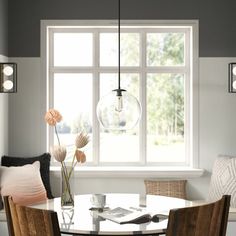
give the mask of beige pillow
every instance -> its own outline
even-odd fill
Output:
[[[146,190],[146,194],[150,194],[157,195],[172,197],[186,199],[186,186],[187,180],[146,180],[144,181]]]
[[[231,207],[236,207],[236,157],[230,156],[225,156],[221,155],[216,159],[213,166],[211,180],[210,184],[208,200],[213,201],[219,200],[223,195],[228,194],[226,195],[231,195]]]
[[[6,167],[0,166],[0,190],[2,196],[12,196],[14,202],[21,205],[28,205],[43,201],[47,199],[46,191],[43,184],[40,174],[40,163],[41,162],[37,161],[32,164],[28,164],[23,166],[13,167]]]

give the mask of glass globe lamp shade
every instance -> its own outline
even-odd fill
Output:
[[[101,98],[97,106],[97,116],[100,123],[104,129],[111,130],[127,130],[131,129],[135,127],[139,121],[141,116],[141,106],[138,100],[133,96],[126,91],[122,91],[122,96],[117,96],[117,91],[112,91],[112,92]]]

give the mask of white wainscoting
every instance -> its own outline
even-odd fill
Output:
[[[8,94],[0,93],[0,132],[0,156],[1,156],[8,153],[8,96],[9,96]],[[6,56],[0,55],[0,62],[7,62],[8,60],[8,58]]]
[[[236,155],[236,147],[235,143],[236,137],[236,127],[235,123],[236,117],[236,94],[228,94],[228,63],[236,61],[236,58],[200,58],[199,63],[199,152],[199,167],[206,170],[205,174],[199,178],[189,179],[187,189],[189,197],[194,200],[206,198],[208,194],[208,190],[210,179],[210,173],[215,159],[218,154],[227,154]],[[39,154],[46,151],[46,132],[44,119],[43,119],[46,108],[45,102],[46,92],[43,85],[45,78],[41,76],[41,71],[40,58],[11,58],[11,60],[17,62],[18,66],[18,93],[9,97],[9,138],[11,146],[8,154],[20,156],[19,155],[27,156]],[[119,178],[98,178],[87,178],[78,179],[75,191],[79,193],[98,192],[138,192],[142,193],[144,190],[143,179],[136,179],[129,178],[129,181]],[[56,196],[59,191],[59,186],[58,177],[52,174],[52,187]]]

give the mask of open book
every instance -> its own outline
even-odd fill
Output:
[[[104,218],[115,222],[121,224],[132,223],[139,224],[149,222],[149,221],[158,222],[160,221],[168,218],[168,212],[160,212],[157,214],[152,214],[148,212],[144,209],[142,209],[131,207],[127,209],[119,207],[113,209],[109,209],[103,212],[97,214],[100,216]]]

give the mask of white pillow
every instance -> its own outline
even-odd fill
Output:
[[[23,205],[27,205],[32,204],[43,201],[47,199],[46,191],[43,184],[40,173],[39,168],[40,170],[40,163],[41,162],[37,161],[32,164],[28,164],[23,166],[13,167],[8,167],[0,166],[0,190],[2,196],[12,196],[14,202]]]
[[[215,161],[213,166],[211,179],[209,191],[209,195],[208,199],[211,201],[215,201],[220,199],[223,195],[231,195],[231,205],[232,207],[236,207],[236,157],[228,156],[219,156]]]

